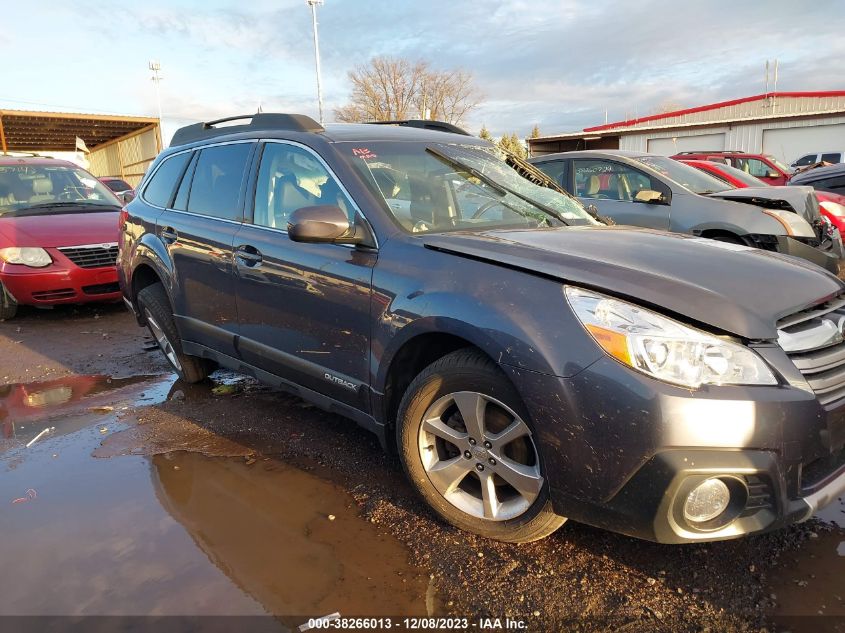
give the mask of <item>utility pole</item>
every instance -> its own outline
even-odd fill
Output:
[[[318,33],[316,10],[316,5],[324,5],[324,0],[306,0],[307,4],[311,7],[313,35],[314,40],[315,58],[317,85],[319,116],[320,125],[324,125],[322,92],[321,83],[321,72]]]

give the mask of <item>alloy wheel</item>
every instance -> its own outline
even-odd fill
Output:
[[[502,521],[518,517],[530,508],[543,486],[539,457],[528,425],[504,403],[479,392],[463,391],[449,394],[438,399],[426,410],[419,432],[419,452],[422,464],[431,483],[445,499],[458,509],[475,517],[495,521]]]
[[[164,331],[153,316],[148,309],[145,309],[145,315],[147,323],[152,334],[164,354],[173,367],[178,371],[182,371],[182,367],[174,348]]]

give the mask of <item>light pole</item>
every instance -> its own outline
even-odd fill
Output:
[[[316,5],[323,5],[324,0],[306,0],[307,4],[311,7],[313,32],[315,53],[315,58],[317,85],[318,104],[319,112],[319,121],[322,126],[324,122],[323,115],[323,107],[321,83],[321,73],[317,22],[316,13]]]
[[[159,84],[162,79],[159,73],[161,69],[160,61],[155,60],[149,60],[149,70],[153,72],[153,76],[151,78],[155,85],[159,120],[159,124],[161,125],[162,114],[161,105],[161,101]]]

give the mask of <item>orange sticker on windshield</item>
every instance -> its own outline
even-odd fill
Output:
[[[353,148],[352,151],[355,156],[364,159],[369,159],[376,158],[376,154],[367,148]]]

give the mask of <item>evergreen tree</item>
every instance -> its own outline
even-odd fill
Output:
[[[486,125],[482,125],[482,127],[479,133],[479,137],[482,139],[487,140],[492,142],[493,138],[489,131],[486,127]]]

